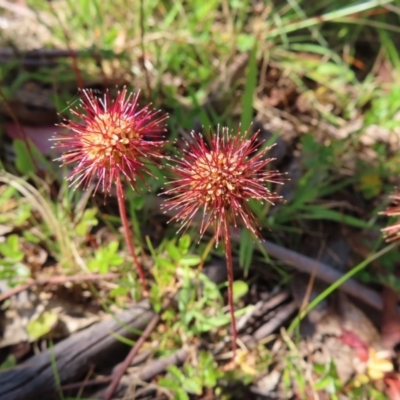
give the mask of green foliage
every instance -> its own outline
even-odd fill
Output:
[[[223,376],[223,374],[210,353],[200,351],[198,358],[196,367],[189,364],[185,364],[182,369],[182,370],[175,366],[170,366],[167,368],[168,372],[168,376],[161,378],[158,382],[159,385],[170,390],[174,393],[176,399],[190,399],[189,395],[201,395],[204,389],[217,389],[218,380]]]
[[[235,280],[233,286],[233,293],[234,301],[236,302],[247,294],[249,289],[249,285],[245,282],[240,280]]]
[[[366,125],[375,124],[383,128],[392,130],[392,129],[400,127],[400,117],[399,113],[400,107],[400,84],[396,84],[391,87],[389,91],[385,93],[380,93],[372,100],[370,109],[365,112],[365,121]]]
[[[19,237],[14,234],[9,235],[4,243],[0,243],[0,279],[5,280],[10,286],[14,286],[30,276],[30,271],[28,267],[22,262],[24,258],[24,253],[20,250],[20,246]]]
[[[89,233],[92,228],[93,227],[98,225],[98,220],[96,217],[96,215],[98,211],[96,208],[91,208],[89,209],[85,209],[85,210],[80,220],[76,226],[75,229],[75,233],[79,236],[84,237]]]
[[[28,175],[36,171],[34,170],[36,169],[31,156],[28,149],[27,145],[24,141],[20,140],[15,140],[13,143],[16,155],[16,159],[15,164],[18,171],[24,175]],[[32,146],[32,143],[29,144]]]
[[[12,354],[11,353],[0,365],[0,371],[3,371],[11,368],[15,366],[17,363],[16,357]]]
[[[324,365],[318,364],[314,364],[313,366],[315,373],[319,376],[318,380],[314,384],[314,389],[319,391],[320,390],[324,390],[330,394],[332,399],[339,399],[338,395],[343,386],[338,376],[337,372],[336,367],[333,361]]]
[[[148,239],[147,238],[147,243],[153,257],[154,263],[154,268],[153,273],[156,284],[151,287],[151,297],[152,303],[156,310],[160,310],[162,304],[162,300],[167,292],[172,289],[171,285],[176,281],[176,275],[177,271],[187,269],[191,267],[196,266],[200,263],[201,259],[198,255],[189,252],[190,246],[190,236],[185,235],[177,242],[175,239],[171,240],[164,240],[160,245],[156,251]]]
[[[31,340],[36,340],[45,335],[51,332],[58,320],[58,316],[57,313],[50,311],[46,311],[41,314],[35,318],[30,320],[27,325],[27,331],[29,335]]]
[[[348,151],[348,144],[344,141],[333,140],[327,145],[318,143],[311,135],[304,135],[301,139],[303,154],[302,158],[303,162],[302,166],[305,170],[299,180],[295,191],[291,199],[272,216],[268,220],[268,226],[276,229],[283,228],[290,221],[305,219],[327,220],[336,222],[359,228],[369,228],[368,222],[354,216],[332,209],[329,203],[325,205],[321,200],[336,192],[344,189],[354,182],[354,178],[335,177],[333,173],[335,167],[346,151]]]
[[[117,241],[111,241],[108,245],[104,247],[100,247],[95,253],[95,258],[89,262],[88,267],[92,272],[97,272],[103,274],[111,271],[112,268],[119,266],[124,262],[124,258],[117,253],[119,245]]]

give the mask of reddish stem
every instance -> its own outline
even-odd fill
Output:
[[[132,233],[129,227],[124,199],[124,195],[120,176],[118,176],[116,185],[117,187],[117,195],[120,214],[122,223],[124,230],[124,234],[127,245],[132,256],[141,281],[141,283],[144,295],[148,293],[145,275],[136,255],[132,239]]]
[[[227,264],[228,286],[228,302],[230,311],[231,321],[232,347],[233,355],[233,360],[236,357],[237,341],[238,336],[236,326],[236,322],[234,312],[233,289],[234,276],[233,273],[232,251],[231,242],[231,236],[228,223],[227,218],[224,218],[224,236],[225,253]]]
[[[131,364],[133,360],[139,351],[158,323],[160,319],[160,314],[156,314],[152,319],[148,325],[145,330],[132,348],[128,355],[120,366],[116,369],[115,373],[107,390],[104,399],[107,400],[111,400],[119,384],[122,377],[125,373]]]

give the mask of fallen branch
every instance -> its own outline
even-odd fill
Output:
[[[183,364],[190,351],[182,348],[178,350],[169,356],[159,359],[153,360],[129,376],[129,381],[133,381],[136,379],[143,382],[147,381],[148,382],[156,376],[166,371],[169,366],[174,365],[179,365]],[[254,347],[256,343],[262,340],[282,326],[285,322],[298,308],[295,302],[290,302],[289,304],[283,305],[273,317],[259,328],[256,331],[253,335],[240,335],[239,340],[240,341],[250,348]],[[285,300],[285,297],[280,294],[264,302],[262,308],[266,313],[278,305],[275,303]],[[115,389],[118,394],[122,393],[127,388],[126,379],[125,382],[120,384]],[[95,395],[96,399],[104,396],[104,390],[100,390]],[[104,383],[104,380],[98,380],[98,384]],[[266,309],[266,305],[270,305],[270,308]],[[97,383],[94,380],[92,384]]]
[[[156,314],[152,319],[139,339],[129,353],[122,364],[118,367],[106,392],[105,396],[105,400],[111,400],[114,393],[117,388],[122,377],[125,373],[134,358],[138,353],[140,349],[160,320],[160,314]]]
[[[284,248],[271,242],[264,240],[260,242],[269,255],[274,257],[295,268],[300,271],[311,275],[314,273],[316,278],[329,284],[334,282],[341,278],[344,275],[339,271],[330,266],[298,253]],[[378,310],[383,310],[383,305],[380,294],[375,291],[368,288],[352,279],[349,279],[340,286],[338,289],[352,296]]]
[[[87,329],[72,336],[38,355],[34,356],[16,367],[0,373],[0,400],[42,400],[53,399],[57,392],[57,383],[55,376],[56,370],[60,384],[82,379],[90,365],[107,365],[111,367],[113,363],[117,364],[121,360],[126,349],[126,345],[116,338],[112,333],[128,338],[133,338],[138,335],[132,333],[136,330],[143,330],[154,316],[149,304],[146,300],[111,318],[93,325]]]
[[[140,349],[160,320],[161,316],[161,312],[155,315],[154,316],[140,337],[125,359],[123,363],[119,366],[115,372],[110,385],[105,395],[105,400],[111,400],[114,393],[117,388],[122,377],[125,373],[131,364],[133,360],[137,355]],[[170,298],[165,301],[161,310],[165,310],[169,305],[171,300]]]

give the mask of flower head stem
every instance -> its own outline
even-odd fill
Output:
[[[236,322],[234,312],[233,289],[234,276],[233,271],[232,253],[231,242],[231,238],[228,221],[225,217],[223,224],[224,224],[224,233],[223,238],[224,240],[225,254],[227,265],[228,287],[228,303],[230,312],[231,320],[232,349],[233,353],[233,360],[236,356],[237,342],[238,335],[237,333]]]
[[[118,175],[116,180],[117,196],[120,215],[123,227],[124,234],[126,243],[133,259],[134,263],[139,275],[143,292],[142,294],[145,295],[148,293],[145,275],[142,267],[137,257],[133,243],[132,239],[132,233],[129,227],[129,223],[128,222],[123,190],[122,186],[121,177]]]

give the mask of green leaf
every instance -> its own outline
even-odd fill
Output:
[[[180,239],[178,243],[179,247],[180,250],[182,255],[186,254],[189,249],[191,242],[190,236],[188,234],[184,234]]]
[[[100,248],[96,251],[95,255],[95,259],[90,261],[88,264],[88,268],[92,271],[97,271],[100,273],[107,273],[111,267],[115,267],[120,265],[123,263],[124,259],[116,253],[118,249],[119,243],[116,241],[112,241],[106,247]]]
[[[119,286],[118,287],[111,290],[109,294],[111,297],[124,296],[128,294],[129,293],[129,289],[127,287]]]
[[[186,378],[183,382],[183,387],[188,393],[200,395],[202,392],[202,386],[201,381],[199,377],[194,377],[190,378]]]
[[[250,234],[246,229],[242,229],[241,234],[240,240],[239,261],[240,265],[244,270],[244,275],[247,276],[251,263],[253,257],[254,249],[254,241]]]
[[[97,225],[98,221],[95,217],[97,213],[97,208],[93,208],[89,209],[86,209],[83,214],[80,222],[76,225],[75,229],[75,233],[80,236],[86,236],[89,232],[92,227]]]
[[[182,256],[179,262],[180,265],[190,267],[199,265],[201,261],[201,257],[197,255],[189,254],[185,254],[187,255]]]
[[[179,400],[190,400],[189,396],[188,395],[185,390],[180,388],[180,389],[177,390],[176,395],[177,395],[176,399]]]
[[[238,299],[239,299],[247,294],[249,289],[248,285],[246,282],[239,280],[233,282],[233,295],[235,303]]]
[[[175,271],[176,267],[173,263],[163,258],[157,258],[157,263],[160,268],[164,268],[165,269],[169,272],[171,272]]]
[[[163,377],[158,380],[158,384],[163,387],[174,390],[176,390],[180,387],[179,383],[175,380],[171,378],[167,377]]]
[[[182,372],[177,366],[173,365],[172,365],[168,367],[167,370],[172,375],[181,383],[185,380],[185,376]]]
[[[46,311],[39,316],[35,319],[30,320],[27,325],[27,331],[31,339],[32,340],[36,340],[45,335],[49,333],[53,328],[57,322],[58,318],[58,314],[50,311]]]
[[[13,145],[16,155],[16,160],[15,164],[18,171],[24,175],[28,175],[33,172],[35,172],[35,166],[32,160],[32,158],[28,150],[27,145],[24,140],[15,139]],[[32,142],[28,143],[32,147],[34,146]]]
[[[328,220],[333,221],[355,227],[364,229],[370,227],[368,222],[358,218],[344,214],[334,210],[324,208],[316,205],[306,206],[300,208],[298,212],[298,218],[307,219]]]
[[[19,246],[19,239],[18,235],[14,234],[12,234],[7,237],[7,239],[5,243],[0,243],[0,253],[5,257],[15,262],[21,261],[22,260],[24,256],[23,252],[20,251]]]
[[[12,354],[8,356],[5,361],[4,360],[0,366],[0,371],[4,371],[5,370],[13,367],[17,364],[17,360],[15,356]]]
[[[245,34],[239,34],[237,37],[237,46],[239,51],[241,52],[245,52],[249,51],[254,47],[255,43],[255,38],[253,35]]]
[[[257,84],[257,76],[258,72],[257,63],[257,45],[255,44],[250,54],[249,62],[247,68],[247,72],[245,86],[242,97],[242,105],[241,126],[242,132],[247,129],[250,125],[253,118],[253,106],[254,96]]]
[[[179,250],[176,246],[173,241],[168,241],[166,244],[166,249],[168,253],[169,256],[175,261],[180,261],[181,257],[180,251]]]
[[[226,325],[230,322],[230,316],[228,315],[223,315],[212,317],[207,317],[203,314],[199,312],[193,312],[197,320],[196,327],[196,331],[201,332],[207,332],[214,328],[217,328]]]
[[[133,196],[131,200],[131,204],[134,208],[136,210],[141,210],[143,207],[145,203],[144,197],[140,196]]]

